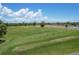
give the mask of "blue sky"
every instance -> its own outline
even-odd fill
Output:
[[[29,9],[29,11],[34,11],[34,12],[38,12],[38,9],[41,9],[42,11],[41,12],[43,16],[46,16],[46,20],[43,20],[47,22],[66,22],[66,21],[71,21],[72,22],[75,21],[75,22],[79,22],[79,4],[78,3],[6,3],[6,4],[4,3],[1,5],[7,7],[8,9],[10,9],[15,12],[19,11],[19,10],[24,8],[25,9],[25,8],[28,8]],[[6,18],[6,15],[5,18]],[[41,19],[38,20],[38,21]],[[8,18],[8,17],[7,18]],[[10,18],[10,17],[9,17]],[[13,18],[13,17],[12,18]],[[9,19],[8,19],[9,20]],[[34,21],[34,20],[33,21]],[[27,21],[26,22],[27,22]]]

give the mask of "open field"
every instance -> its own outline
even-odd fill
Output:
[[[53,27],[47,26],[43,28],[42,28],[38,26],[35,27],[31,26],[17,26],[13,27],[15,26],[10,26],[9,28],[8,26],[8,31],[7,35],[2,39],[4,39],[7,41],[1,44],[0,45],[0,54],[8,55],[9,53],[9,55],[16,54],[14,55],[18,54],[33,55],[46,55],[55,54],[53,55],[57,54],[55,55],[66,54],[70,54],[75,52],[79,52],[79,30],[71,29],[66,29],[62,27],[58,28],[60,27]]]

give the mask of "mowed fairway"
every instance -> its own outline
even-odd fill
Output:
[[[60,28],[58,27],[59,28],[49,27],[40,28],[42,27],[25,26],[10,26],[9,28],[8,26],[8,31],[7,35],[2,39],[4,39],[7,41],[1,44],[0,45],[0,54],[8,55],[9,53],[9,55],[16,54],[14,55],[18,54],[31,55],[48,55],[53,54],[51,55],[56,54],[56,55],[63,54],[70,54],[75,52],[79,52],[79,30],[71,29]]]

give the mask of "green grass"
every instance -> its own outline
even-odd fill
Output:
[[[39,55],[46,54],[50,54],[48,55],[53,54],[70,54],[74,52],[78,52],[79,50],[79,30],[71,29],[54,28],[50,27],[45,27],[43,28],[39,27],[25,26],[27,27],[23,26],[17,26],[13,27],[15,26],[10,26],[9,28],[8,26],[8,31],[7,35],[2,39],[4,39],[7,41],[1,44],[0,45],[0,54],[6,55],[10,54],[8,55],[12,54],[10,55],[15,54],[15,55],[18,54],[27,54],[25,55],[31,54],[29,55],[34,54],[34,55],[37,54],[35,55],[41,54]]]

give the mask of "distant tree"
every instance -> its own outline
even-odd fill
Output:
[[[65,24],[65,28],[68,28],[68,24]]]
[[[33,25],[34,26],[36,26],[36,22],[34,20]]]
[[[0,24],[2,24],[3,23],[0,19]]]
[[[71,23],[70,22],[66,22],[66,24],[70,25]]]
[[[72,24],[75,26],[77,26],[77,24],[75,23]]]
[[[7,31],[7,27],[0,19],[0,37],[4,37],[2,36],[5,35]]]
[[[20,26],[26,26],[27,25],[23,20],[23,22],[18,25]]]
[[[42,27],[46,26],[45,25],[45,22],[43,20],[40,25]]]
[[[66,22],[65,24],[65,28],[69,28],[68,27],[70,24],[70,22]]]
[[[57,21],[56,25],[60,25],[59,21],[58,23]]]

